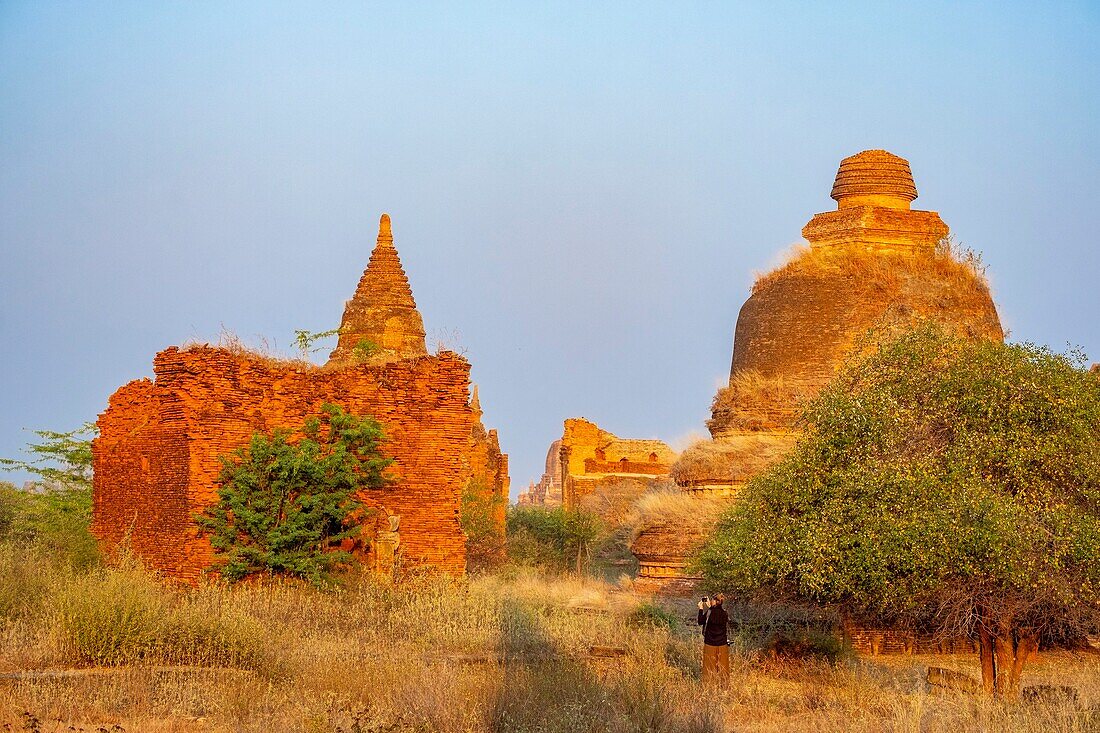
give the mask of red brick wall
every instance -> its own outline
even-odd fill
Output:
[[[117,390],[98,422],[100,435],[93,444],[95,477],[93,531],[107,550],[113,550],[128,535],[132,549],[152,567],[173,577],[194,582],[214,558],[207,540],[198,536],[193,517],[216,500],[218,457],[246,444],[253,433],[281,427],[297,428],[325,402],[337,403],[352,413],[372,415],[383,424],[389,439],[382,449],[395,458],[394,472],[399,482],[362,498],[401,516],[401,541],[406,564],[431,565],[458,575],[465,571],[465,539],[458,522],[459,497],[470,473],[472,413],[467,403],[470,364],[457,355],[446,353],[369,366],[329,369],[281,363],[210,347],[182,350],[172,347],[158,354],[154,362],[155,382],[135,381]]]

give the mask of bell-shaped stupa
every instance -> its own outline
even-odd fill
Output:
[[[842,160],[831,193],[838,209],[815,215],[801,231],[810,245],[798,248],[786,264],[758,279],[737,318],[729,383],[715,395],[708,427],[713,438],[686,449],[670,470],[683,492],[700,499],[732,501],[751,477],[783,457],[797,441],[796,420],[800,403],[818,392],[872,329],[887,332],[931,320],[970,338],[1002,339],[1003,333],[989,287],[975,259],[955,252],[947,239],[949,230],[936,212],[911,209],[917,193],[907,160],[882,150],[868,150]],[[643,528],[635,545],[640,563],[639,589],[687,589],[679,546],[661,553],[660,522],[651,531]],[[709,527],[682,526],[674,532],[703,538]],[[701,504],[696,523],[705,524],[708,520]]]

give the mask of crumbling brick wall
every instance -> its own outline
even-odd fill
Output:
[[[408,565],[430,565],[458,575],[465,571],[465,537],[458,520],[460,494],[470,476],[473,417],[469,404],[469,363],[452,353],[330,370],[203,346],[184,350],[173,347],[159,353],[154,362],[155,381],[137,380],[117,390],[98,422],[100,434],[93,444],[94,468],[93,532],[109,552],[125,542],[151,567],[173,578],[194,583],[215,559],[207,538],[200,536],[193,518],[217,500],[218,457],[246,444],[254,432],[299,427],[327,401],[354,413],[374,416],[383,424],[388,438],[382,449],[396,460],[392,470],[399,480],[391,486],[366,492],[365,502],[400,517],[402,558]]]
[[[577,507],[582,499],[599,490],[600,486],[612,484],[623,478],[655,479],[667,476],[677,454],[667,445],[660,440],[640,439],[624,439],[600,428],[596,424],[582,418],[570,418],[565,421],[563,436],[560,442],[560,459],[558,465],[560,471],[564,508],[569,509]]]
[[[506,512],[509,499],[510,480],[508,470],[508,456],[501,452],[497,430],[486,431],[481,424],[476,422],[471,440],[470,459],[470,471],[474,486],[480,489],[480,500],[492,502],[492,518],[495,530],[502,541],[505,534]]]

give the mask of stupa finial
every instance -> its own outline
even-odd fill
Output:
[[[380,243],[386,242],[392,244],[393,240],[390,217],[387,213],[382,213],[380,218],[377,242]]]
[[[888,208],[909,209],[912,201],[918,197],[908,161],[885,150],[878,149],[863,151],[841,160],[830,196],[838,202],[838,208],[872,205]]]

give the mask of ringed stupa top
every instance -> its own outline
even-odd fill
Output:
[[[383,361],[420,356],[427,353],[423,321],[417,309],[409,283],[394,245],[389,214],[382,213],[377,241],[353,298],[346,303],[337,344],[329,359],[329,363],[357,363],[364,360]]]
[[[839,209],[863,205],[878,205],[890,208],[910,209],[910,203],[918,196],[908,161],[884,150],[867,150],[841,160],[830,196],[837,201]]]
[[[911,202],[918,197],[908,161],[884,150],[867,150],[841,160],[830,196],[837,201],[837,210],[815,215],[801,232],[813,247],[855,246],[873,249],[907,250],[932,248],[950,232],[936,212],[911,209]]]

